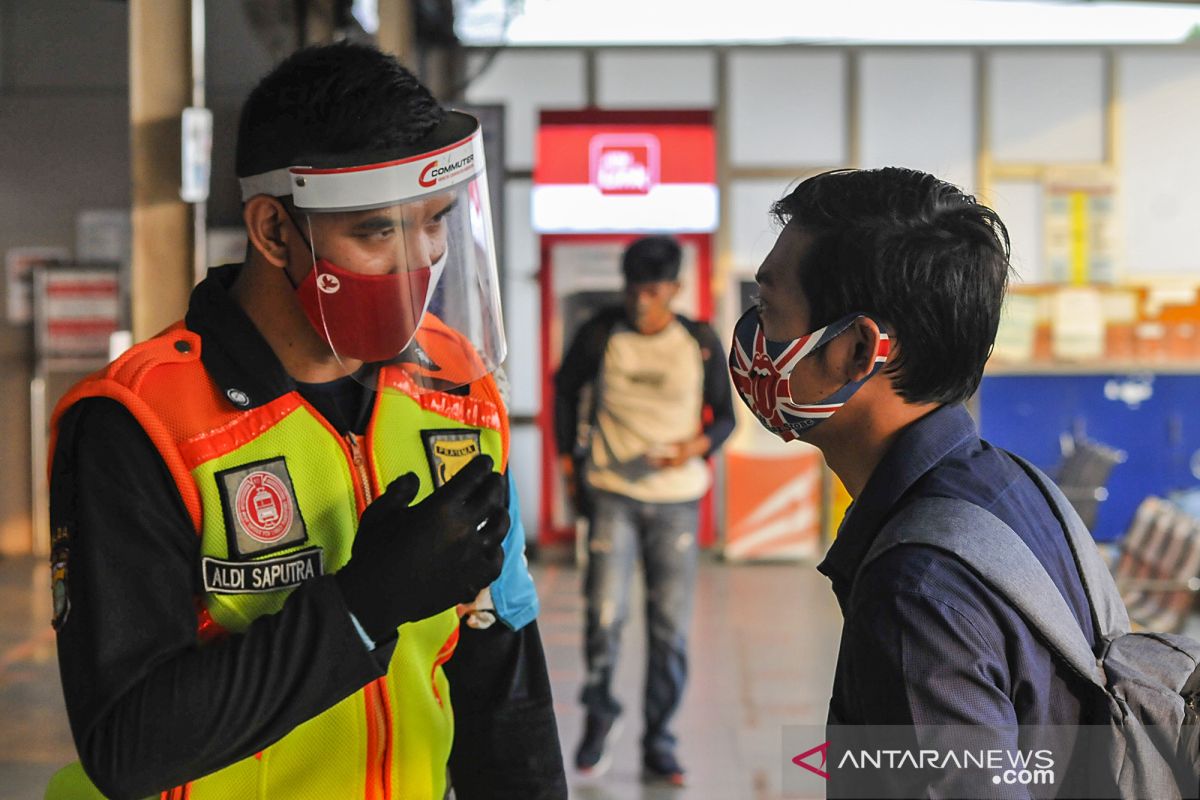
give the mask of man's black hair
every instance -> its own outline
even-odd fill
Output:
[[[284,60],[256,85],[242,107],[236,150],[236,172],[239,178],[297,164],[297,158],[364,153],[381,153],[411,145],[428,135],[447,115],[426,87],[393,57],[370,46],[345,42],[302,49]]]
[[[906,402],[954,403],[968,399],[978,387],[995,338],[1010,269],[1010,245],[1006,227],[996,213],[956,187],[929,174],[899,167],[873,170],[838,170],[807,179],[772,207],[771,213],[782,225],[794,225],[814,238],[798,269],[800,286],[810,306],[812,330],[855,311],[869,312],[887,325],[899,348],[898,356],[888,369],[897,392]]]
[[[678,278],[682,257],[681,247],[673,237],[660,235],[640,238],[629,245],[624,252],[622,258],[622,271],[627,284],[667,281],[674,281]]]

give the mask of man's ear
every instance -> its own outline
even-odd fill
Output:
[[[846,363],[847,369],[847,382],[857,381],[866,377],[874,367],[875,359],[879,344],[881,332],[877,323],[869,317],[859,316],[844,334],[850,347],[850,356]]]
[[[270,264],[277,267],[285,267],[288,262],[288,251],[287,238],[291,232],[287,230],[291,224],[281,202],[276,198],[260,193],[248,199],[243,208],[243,218],[250,246],[259,253]]]

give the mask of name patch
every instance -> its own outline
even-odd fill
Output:
[[[468,429],[421,431],[435,488],[442,486],[476,456],[482,453],[480,438],[480,431]]]
[[[220,594],[242,594],[271,592],[294,588],[304,582],[323,574],[323,551],[319,548],[310,548],[292,554],[248,562],[229,561],[205,556],[202,561],[205,592]]]

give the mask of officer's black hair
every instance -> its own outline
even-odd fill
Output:
[[[839,170],[808,178],[772,207],[771,212],[780,224],[797,226],[814,238],[798,269],[800,286],[809,304],[813,330],[855,311],[869,312],[885,323],[899,345],[899,354],[887,369],[898,394],[908,402],[951,403],[967,400],[978,387],[995,338],[1010,271],[1010,244],[1006,227],[996,213],[956,187],[929,174],[899,167],[873,170]]]
[[[664,235],[642,237],[629,245],[624,252],[622,258],[622,272],[627,284],[667,281],[674,281],[678,278],[682,257],[681,247],[674,238]]]
[[[426,87],[392,56],[366,45],[346,42],[302,49],[285,59],[256,85],[242,107],[236,149],[236,172],[240,178],[295,164],[297,158],[318,154],[328,156],[366,152],[384,152],[420,141],[444,119],[446,114]]]

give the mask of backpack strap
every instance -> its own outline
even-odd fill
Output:
[[[1078,569],[1097,629],[1103,639],[1108,640],[1130,632],[1131,628],[1126,608],[1109,570],[1100,556],[1092,536],[1062,491],[1046,474],[1018,455],[1004,451],[1015,463],[1022,467],[1046,498],[1064,530]]]
[[[1002,595],[1041,636],[1050,649],[1082,677],[1103,689],[1106,685],[1105,676],[1082,631],[1057,587],[1025,542],[1005,523],[987,510],[965,500],[937,497],[918,498],[894,516],[878,535],[859,569],[859,576],[870,563],[895,547],[910,544],[931,546],[953,555],[977,572],[982,580]]]
[[[589,319],[577,330],[563,355],[554,379],[553,425],[556,445],[563,454],[571,453],[578,463],[580,455],[577,451],[576,440],[578,433],[580,394],[585,387],[594,386],[601,369],[608,343],[616,326],[623,319],[624,310],[619,306],[610,306],[602,309]],[[589,423],[594,427],[596,421],[597,405],[594,394],[586,413]]]

